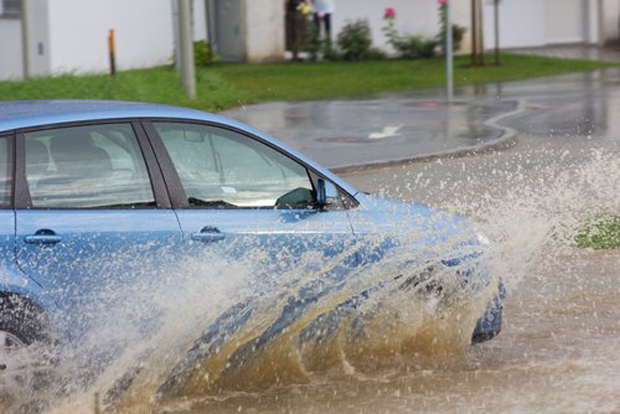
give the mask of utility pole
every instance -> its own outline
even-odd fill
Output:
[[[30,49],[30,0],[22,0],[20,14],[21,12],[22,40],[22,49],[23,71],[23,79],[30,78],[32,74],[31,72]]]
[[[192,7],[191,0],[179,0],[179,18],[180,40],[180,54],[181,72],[183,83],[185,87],[188,99],[196,99],[196,93],[195,68],[194,60],[193,45],[191,10]]]
[[[447,0],[446,3],[446,73],[446,93],[448,102],[451,102],[453,99],[454,91],[453,78],[453,38],[452,15],[452,0]]]

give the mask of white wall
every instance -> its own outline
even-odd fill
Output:
[[[0,18],[0,80],[15,79],[21,78],[22,74],[22,52],[21,29],[21,23],[19,19],[9,18]]]
[[[21,79],[23,74],[22,28],[21,19],[18,17],[14,18],[0,18],[0,80],[13,79]],[[34,76],[47,74],[49,70],[49,34],[47,20],[47,0],[39,0],[35,2],[31,2],[30,19],[30,62],[31,74]]]
[[[49,32],[49,19],[48,0],[30,1],[30,55],[31,75],[36,76],[45,75],[49,73],[51,56],[50,55]]]
[[[503,48],[541,46],[545,44],[546,32],[546,27],[545,0],[501,0],[499,7],[500,37],[500,46]],[[488,4],[485,0],[485,12],[484,25],[485,47],[490,48],[494,47],[495,41],[494,29],[493,6]]]
[[[433,37],[437,35],[440,27],[437,0],[335,0],[334,26],[332,30],[334,39],[346,22],[358,19],[367,19],[373,32],[374,45],[380,48],[390,50],[382,30],[385,25],[384,12],[387,7],[393,7],[396,12],[395,24],[397,29],[403,33]]]
[[[499,12],[500,28],[500,46],[504,48],[535,47],[550,44],[578,42],[594,43],[598,42],[598,0],[500,0]],[[492,1],[485,0],[484,14],[485,48],[492,48],[495,42],[494,23],[494,14]],[[618,13],[614,17],[616,25],[618,24]]]
[[[108,70],[109,66],[107,39],[109,29],[116,29],[117,69],[124,69],[144,67],[168,63],[173,52],[172,17],[170,0],[49,0],[49,20],[51,63],[52,73],[69,72],[103,72]]]
[[[600,33],[601,37],[600,40],[603,45],[608,44],[616,44],[620,42],[620,24],[619,20],[620,16],[620,1],[616,0],[599,0],[602,6],[600,11],[598,14],[601,21],[601,29]]]
[[[285,47],[284,4],[280,1],[264,0],[245,0],[244,5],[245,9],[243,15],[246,20],[245,37],[246,35],[245,44],[246,60],[250,62],[258,62],[276,60],[280,60],[284,59]]]
[[[193,34],[194,40],[204,40],[207,38],[206,25],[207,27],[206,19],[205,0],[193,0]]]

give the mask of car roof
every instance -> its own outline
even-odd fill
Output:
[[[84,121],[132,118],[163,118],[204,121],[227,125],[241,129],[272,143],[290,153],[335,182],[354,197],[358,191],[353,187],[326,169],[307,157],[263,132],[250,127],[238,121],[223,116],[188,108],[159,104],[106,100],[23,100],[0,102],[0,133],[18,129],[40,126]]]
[[[0,102],[0,132],[10,130],[44,125],[102,119],[129,118],[146,118],[150,117],[167,118],[196,119],[217,122],[225,122],[224,117],[192,109],[159,104],[103,100],[24,100],[22,101]]]

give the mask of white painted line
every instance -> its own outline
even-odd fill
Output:
[[[387,126],[383,128],[382,132],[376,132],[372,133],[367,137],[370,139],[384,139],[389,138],[396,137],[400,135],[398,132],[403,127],[402,123],[401,125],[395,126]]]

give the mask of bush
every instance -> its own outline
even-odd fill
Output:
[[[194,55],[195,63],[196,67],[206,67],[212,65],[216,60],[216,56],[210,44],[203,40],[194,42]]]
[[[367,59],[371,51],[372,43],[372,35],[370,27],[366,20],[357,20],[346,24],[338,35],[337,40],[337,44],[341,51],[343,60],[354,61]]]
[[[586,221],[586,222],[579,230],[575,238],[577,246],[582,248],[605,249],[616,249],[620,248],[620,215],[602,215]]]
[[[440,17],[440,31],[437,37],[437,41],[439,44],[444,55],[446,54],[446,37],[447,15],[447,9],[445,5],[441,5],[439,9]],[[452,27],[452,31],[453,51],[459,50],[466,31],[466,29],[453,23]]]
[[[375,47],[371,47],[368,52],[365,58],[365,59],[370,60],[383,60],[387,59],[387,55],[384,51],[380,49]]]
[[[429,58],[435,57],[438,43],[434,38],[426,38],[419,35],[400,35],[396,28],[395,28],[393,20],[389,20],[388,25],[383,29],[389,43],[398,54],[400,58],[408,59]]]

